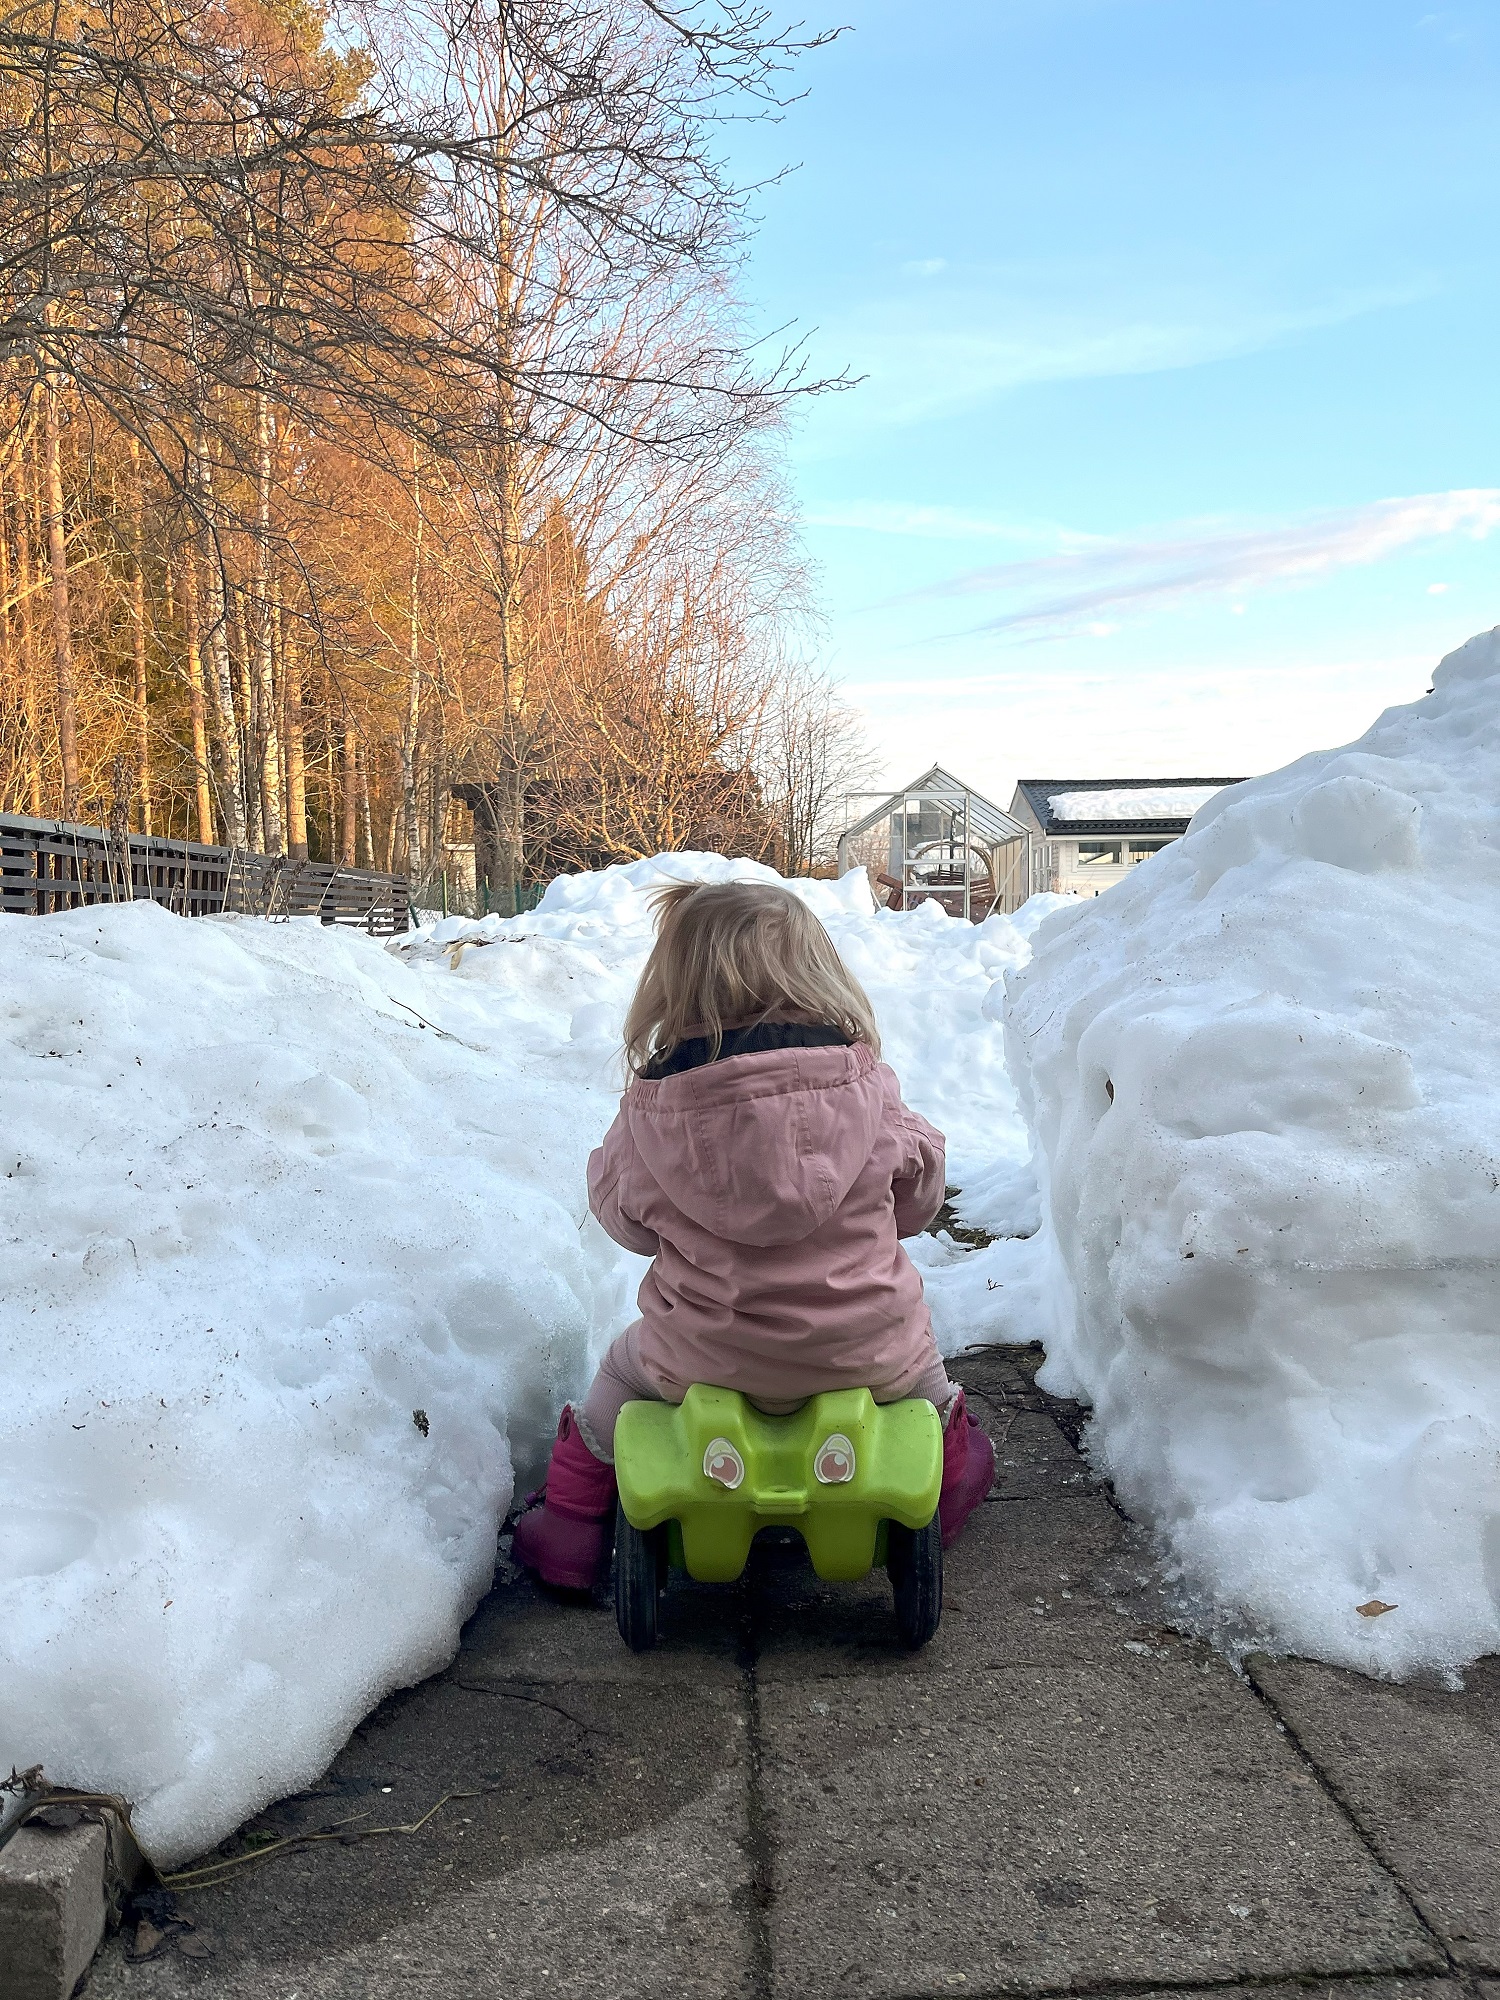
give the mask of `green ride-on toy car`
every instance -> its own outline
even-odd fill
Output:
[[[793,1528],[803,1537],[814,1569],[824,1580],[856,1580],[883,1565],[891,1578],[897,1632],[908,1647],[923,1646],[938,1630],[942,1598],[942,1545],[937,1510],[942,1475],[943,1437],[937,1410],[924,1399],[877,1405],[867,1388],[822,1393],[789,1416],[767,1416],[737,1392],[695,1383],[679,1406],[642,1401],[626,1403],[616,1424],[615,1463],[619,1492],[616,1536],[615,1601],[620,1634],[635,1652],[651,1649],[657,1638],[659,1601],[671,1567],[702,1582],[730,1582],[742,1575],[755,1533],[766,1527]]]

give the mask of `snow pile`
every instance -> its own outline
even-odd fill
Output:
[[[1048,795],[1048,804],[1053,819],[1066,822],[1102,822],[1190,818],[1218,793],[1219,786],[1165,786],[1065,791]]]
[[[543,999],[494,1021],[456,990],[446,1005],[373,941],[306,922],[185,921],[144,903],[46,920],[7,919],[0,935],[0,1091],[5,1107],[0,1243],[0,1374],[0,1768],[43,1760],[53,1779],[99,1783],[139,1801],[141,1830],[161,1860],[202,1848],[259,1803],[313,1777],[375,1699],[441,1665],[493,1564],[495,1522],[513,1489],[507,1429],[536,1428],[584,1367],[594,1294],[578,1234],[576,1186],[610,1097],[574,1068],[565,1093],[550,1088],[565,1036]]]
[[[115,1789],[137,1802],[139,1830],[163,1864],[203,1849],[268,1799],[311,1781],[375,1700],[441,1666],[492,1570],[496,1531],[515,1481],[538,1469],[561,1401],[585,1385],[595,1353],[630,1318],[641,1267],[587,1219],[584,1168],[619,1099],[619,1027],[651,938],[648,891],[668,876],[776,878],[754,864],[683,855],[554,882],[538,911],[510,922],[449,920],[388,948],[358,934],[244,919],[183,921],[147,904],[0,922],[0,1096],[5,1104],[0,1231],[0,1769],[42,1761],[54,1780]],[[969,1178],[991,1228],[1035,1224],[1027,1146],[996,1027],[1002,975],[1026,956],[1023,932],[1001,916],[972,928],[928,905],[905,917],[875,909],[862,873],[799,886],[870,990],[911,1100],[953,1134],[954,1178]],[[934,1239],[926,1248],[935,1314],[950,1348],[1004,1324],[1032,1295],[995,1260],[1032,1251],[1005,1243],[971,1258]],[[970,1271],[985,1257],[997,1290]]]
[[[1449,1672],[1500,1643],[1500,629],[1448,656],[1426,701],[1387,712],[1360,742],[1218,795],[1179,841],[1109,892],[1043,927],[1031,964],[1011,977],[1007,1041],[1044,1157],[1059,1314],[1043,1382],[1094,1402],[1093,1443],[1128,1507],[1159,1527],[1201,1612],[1234,1644],[1264,1643],[1381,1673]]]

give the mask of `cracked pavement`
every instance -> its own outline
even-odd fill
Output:
[[[1033,1351],[994,1347],[950,1364],[997,1443],[997,1485],[948,1558],[942,1630],[920,1655],[896,1648],[883,1575],[854,1586],[823,1585],[789,1547],[759,1547],[741,1584],[717,1589],[674,1578],[658,1651],[637,1659],[619,1643],[610,1605],[552,1601],[504,1562],[449,1671],[388,1700],[361,1725],[318,1787],[263,1812],[218,1852],[233,1858],[272,1838],[341,1825],[328,1840],[275,1852],[177,1900],[194,1927],[138,1963],[112,1938],[79,1989],[92,2000],[541,2000],[828,2000],[828,1996],[1195,1994],[1306,1996],[1311,1988],[1357,2000],[1500,2000],[1500,1660],[1479,1663],[1462,1694],[1380,1683],[1307,1661],[1255,1659],[1241,1678],[1210,1649],[1170,1628],[1148,1546],[1077,1451],[1079,1412],[1035,1389]],[[364,1828],[414,1821],[447,1796],[417,1833],[370,1836]]]

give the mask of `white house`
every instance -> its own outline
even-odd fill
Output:
[[[1221,789],[1245,781],[1239,778],[1019,780],[1009,814],[1029,832],[1026,893],[1049,892],[1092,896],[1124,878],[1130,869],[1184,834],[1194,813]]]

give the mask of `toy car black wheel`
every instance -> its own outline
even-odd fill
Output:
[[[887,1525],[887,1568],[893,1591],[895,1619],[900,1638],[907,1647],[915,1649],[925,1645],[937,1632],[942,1610],[943,1558],[940,1523],[936,1515],[925,1527],[913,1531],[892,1520]]]
[[[667,1530],[665,1524],[648,1531],[636,1530],[619,1507],[616,1522],[614,1587],[617,1624],[624,1642],[636,1653],[652,1649],[657,1641],[659,1601],[667,1573]]]

